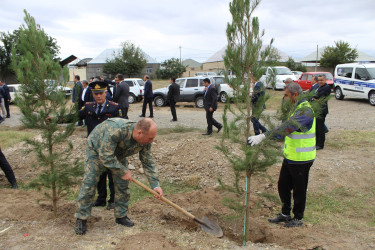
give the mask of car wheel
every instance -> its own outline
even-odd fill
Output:
[[[129,104],[132,104],[136,102],[136,98],[134,94],[130,93],[128,99]]]
[[[203,102],[203,98],[204,97],[200,96],[195,99],[195,103],[196,107],[201,108],[203,108],[204,107]]]
[[[372,106],[375,106],[375,91],[371,91],[369,94],[369,101]]]
[[[336,87],[335,90],[335,98],[338,100],[343,100],[344,98],[344,96],[340,87]]]
[[[165,101],[163,97],[161,96],[157,96],[154,98],[154,102],[155,106],[160,107],[166,106],[165,105]]]
[[[228,96],[225,92],[221,92],[220,95],[220,100],[223,104],[224,103],[227,101]]]

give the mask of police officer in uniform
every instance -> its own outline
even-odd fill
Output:
[[[79,117],[86,120],[87,130],[88,136],[97,125],[109,118],[118,117],[122,117],[122,111],[119,107],[117,103],[107,100],[106,99],[107,89],[108,83],[103,81],[95,80],[88,85],[91,89],[95,102],[86,102],[84,107],[79,111]],[[107,184],[106,186],[107,174],[109,180],[110,198],[108,201],[107,209],[113,209],[114,205],[114,193],[115,193],[113,180],[111,172],[107,168],[100,176],[98,184],[98,197],[93,206],[106,206],[107,190]]]
[[[159,181],[158,171],[152,159],[151,145],[157,134],[157,127],[155,122],[149,118],[142,119],[136,123],[127,119],[117,118],[113,118],[105,121],[98,125],[91,133],[87,141],[85,173],[80,193],[77,202],[77,209],[75,215],[76,219],[77,217],[75,230],[76,234],[81,235],[86,233],[86,222],[91,213],[92,204],[95,194],[96,187],[102,168],[110,169],[113,175],[116,193],[114,210],[115,222],[123,226],[132,227],[134,224],[127,216],[130,193],[128,185],[132,178],[131,172],[128,168],[128,164],[127,157],[138,153],[147,178],[152,189],[160,195],[155,198],[160,198],[163,194]]]

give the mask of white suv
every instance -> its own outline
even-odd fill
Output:
[[[142,79],[138,78],[126,78],[122,81],[125,81],[129,86],[129,93],[128,102],[131,104],[139,101],[143,99],[142,98],[144,94],[144,82]],[[113,94],[113,86],[110,86],[112,92]],[[113,84],[115,84],[115,83],[113,80]]]
[[[269,88],[279,89],[283,90],[285,86],[284,80],[288,79],[286,78],[290,78],[293,80],[297,80],[297,76],[293,74],[290,69],[284,66],[277,66],[275,67],[267,67],[265,75],[264,75],[258,80],[265,84],[266,87]],[[276,79],[276,81],[275,86],[272,86],[272,79],[274,74]]]
[[[375,106],[375,63],[367,63],[363,64],[359,63],[351,63],[347,64],[340,64],[336,66],[334,80],[334,87],[335,95],[336,99],[341,100],[346,96],[348,97],[362,99],[368,99],[371,105]]]

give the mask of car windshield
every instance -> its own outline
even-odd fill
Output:
[[[371,79],[375,79],[375,68],[366,68],[369,74]]]
[[[141,80],[137,80],[137,81],[140,86],[144,86],[144,82]]]
[[[276,75],[293,75],[293,73],[289,70],[291,69],[285,68],[274,68],[276,72]]]

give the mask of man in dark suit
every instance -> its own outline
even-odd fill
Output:
[[[214,84],[211,84],[209,78],[204,78],[203,83],[206,88],[205,87],[204,98],[204,107],[206,111],[206,117],[208,126],[207,127],[207,132],[201,135],[211,135],[212,133],[212,126],[214,126],[218,129],[217,132],[219,132],[222,128],[222,124],[221,124],[214,119],[213,116],[214,111],[216,111],[217,107],[217,92]]]
[[[325,131],[326,133],[325,124],[325,120],[326,116],[328,113],[328,103],[326,100],[323,105],[322,110],[320,116],[316,118],[316,150],[319,150],[324,148],[325,140]],[[327,85],[325,75],[319,75],[317,84],[313,85],[309,91],[315,93],[314,98],[312,98],[316,100],[321,98],[325,98],[329,96],[331,92],[331,88]]]
[[[8,86],[4,83],[6,82],[0,81],[0,87],[2,88],[4,105],[5,105],[7,116],[6,114],[6,118],[10,118],[10,114],[9,105],[11,98]]]
[[[6,177],[10,183],[12,187],[12,189],[18,189],[18,187],[16,179],[13,171],[9,163],[0,148],[0,167],[3,171],[4,172]]]
[[[84,107],[86,102],[90,102],[93,101],[92,92],[91,94],[91,89],[88,85],[88,82],[85,80],[84,80],[80,83],[82,83],[82,88],[83,86],[82,93],[79,97],[78,104],[78,109],[81,110],[83,106]],[[82,120],[81,117],[80,120]]]
[[[150,80],[148,75],[145,75],[144,78],[145,83],[144,90],[144,100],[142,110],[142,115],[141,113],[140,117],[145,117],[146,110],[147,106],[147,104],[149,105],[150,115],[150,116],[148,117],[153,118],[153,105],[152,107],[153,97],[152,84]]]
[[[168,99],[170,106],[171,111],[173,119],[172,118],[171,122],[177,121],[177,118],[175,106],[177,101],[178,101],[180,94],[180,87],[179,85],[175,83],[176,78],[175,79],[174,77],[170,78],[170,84],[168,92]]]
[[[122,117],[122,111],[117,103],[110,101],[106,99],[106,91],[108,84],[107,82],[94,80],[89,86],[90,86],[94,100],[94,102],[86,102],[84,106],[79,113],[80,118],[86,119],[87,130],[88,136],[96,126],[109,118],[118,117]],[[98,197],[93,206],[106,206],[107,190],[107,186],[106,184],[107,176],[108,174],[110,193],[110,199],[108,200],[108,204],[107,209],[113,209],[114,205],[114,185],[112,175],[110,170],[106,168],[106,171],[101,174],[99,178],[98,187]]]
[[[114,86],[113,101],[118,103],[120,108],[123,112],[121,117],[127,119],[128,119],[128,115],[129,103],[128,98],[129,100],[129,86],[126,82],[122,81],[124,80],[124,76],[121,74],[117,74],[115,78],[116,85]]]
[[[80,110],[79,105],[79,101],[82,94],[83,88],[82,84],[80,81],[80,76],[78,75],[74,75],[74,84],[72,92],[72,101],[73,103],[77,103],[77,107],[79,111]],[[79,118],[77,126],[82,126],[83,124],[83,120]]]

